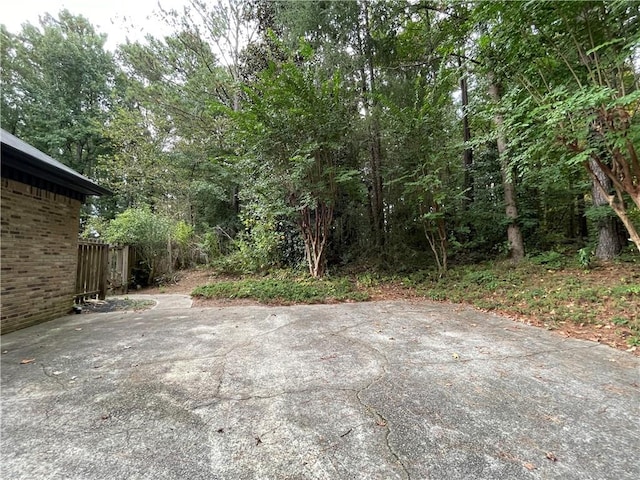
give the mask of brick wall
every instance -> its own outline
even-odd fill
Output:
[[[75,290],[80,201],[21,183],[3,178],[1,184],[0,227],[1,231],[0,270],[1,333],[5,333],[56,318],[68,313],[72,307]]]

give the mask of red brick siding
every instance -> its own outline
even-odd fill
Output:
[[[0,288],[1,316],[0,333],[5,333],[56,318],[68,313],[72,307],[75,290],[80,201],[14,181],[2,178],[1,188],[0,222],[1,236]]]

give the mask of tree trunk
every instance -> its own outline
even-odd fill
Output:
[[[631,240],[640,252],[640,235],[628,215],[624,195],[628,195],[639,210],[640,208],[640,161],[634,144],[629,137],[628,130],[631,124],[631,119],[628,112],[622,107],[611,109],[601,107],[596,122],[592,127],[592,134],[596,134],[589,140],[597,145],[602,143],[606,150],[593,152],[589,161],[583,162],[592,179],[593,184],[596,188],[608,202],[628,232]],[[624,147],[617,145],[607,147],[604,133],[613,134],[619,139],[623,134],[626,138]],[[593,169],[594,164],[603,172],[615,192],[611,193],[612,188],[606,185],[601,181],[597,171]],[[574,141],[569,147],[575,151],[581,151]]]
[[[310,275],[315,278],[319,278],[325,275],[326,269],[326,248],[333,218],[333,207],[323,202],[319,202],[315,209],[304,207],[300,213],[299,223],[305,246],[305,254],[307,261]]]
[[[618,233],[616,226],[615,218],[611,216],[601,219],[597,222],[598,236],[597,245],[595,253],[596,258],[600,260],[607,261],[611,260],[620,253],[622,246],[620,243]],[[594,160],[590,160],[590,167],[593,173],[605,190],[610,190],[612,185],[610,180]],[[592,191],[593,205],[597,207],[610,204],[608,199],[594,181],[592,184]]]
[[[381,145],[380,134],[377,122],[377,118],[372,118],[373,124],[370,131],[370,149],[371,189],[371,200],[372,222],[375,244],[379,246],[384,245],[384,208],[381,169]]]
[[[468,83],[465,75],[463,74],[460,79],[460,83],[462,106],[463,134],[463,140],[465,143],[465,148],[463,154],[464,182],[465,193],[465,208],[472,204],[474,199],[472,170],[473,164],[473,154],[472,149],[469,145],[471,138],[471,134],[468,111],[469,102],[468,95]],[[462,69],[462,60],[458,57],[458,65]]]
[[[614,187],[616,194],[614,195],[609,193],[601,183],[593,170],[592,170],[590,162],[585,162],[585,166],[592,179],[594,185],[607,200],[609,204],[623,224],[629,234],[629,238],[635,245],[640,253],[640,235],[628,215],[624,202],[621,189],[616,184]],[[632,197],[635,204],[640,206],[640,201]],[[611,176],[607,174],[607,178],[611,179]],[[602,167],[600,163],[598,163],[598,167]]]
[[[506,216],[509,222],[507,233],[510,257],[515,264],[524,258],[524,244],[522,234],[519,226],[517,222],[518,218],[515,184],[512,173],[512,170],[505,155],[506,149],[506,138],[503,129],[504,118],[502,114],[496,112],[493,117],[493,121],[497,131],[497,147],[499,152],[502,182],[504,191],[505,209]],[[493,74],[489,73],[488,77],[490,82],[489,91],[489,95],[496,105],[500,102],[501,97],[500,88]]]
[[[360,28],[358,30],[358,41],[360,52],[364,57],[364,61],[360,70],[362,99],[365,118],[369,121],[368,133],[369,139],[369,166],[370,186],[369,190],[370,218],[371,228],[375,246],[382,246],[384,242],[384,230],[385,226],[384,213],[384,208],[381,167],[382,161],[382,149],[377,107],[377,102],[374,97],[375,89],[375,72],[373,62],[372,41],[370,33],[368,3],[364,0],[361,12],[364,30],[362,39]]]

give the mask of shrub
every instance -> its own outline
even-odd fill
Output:
[[[162,264],[167,262],[168,252],[167,248],[171,231],[171,220],[164,216],[152,212],[148,206],[136,208],[131,208],[118,215],[108,225],[105,230],[105,238],[109,243],[128,245],[135,247],[139,262],[147,275],[147,283],[153,283],[153,279],[159,274],[166,273]]]

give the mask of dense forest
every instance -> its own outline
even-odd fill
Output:
[[[504,257],[516,262],[531,256],[570,255],[587,265],[592,259],[611,260],[622,252],[636,256],[640,250],[640,118],[640,2],[622,1],[511,2],[507,1],[365,1],[194,0],[182,11],[160,10],[160,17],[174,28],[170,36],[120,45],[115,53],[105,49],[105,37],[84,18],[65,10],[14,33],[2,26],[2,127],[113,191],[115,195],[94,200],[84,208],[82,234],[137,246],[152,279],[169,269],[205,262],[226,271],[257,272],[278,268],[306,269],[314,278],[349,267],[403,272],[431,268],[443,277],[452,265]]]

